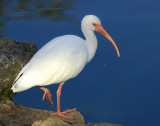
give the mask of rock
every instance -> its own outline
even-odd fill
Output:
[[[90,123],[86,124],[85,125],[83,116],[78,111],[74,111],[66,115],[73,117],[73,119],[69,119],[61,117],[55,116],[50,116],[51,113],[54,113],[54,111],[50,111],[37,109],[27,107],[17,104],[16,104],[9,100],[4,101],[6,102],[2,101],[0,103],[0,126],[123,126],[119,124],[103,123]]]
[[[75,119],[69,119],[56,116],[50,116],[51,113],[55,113],[52,111],[50,111],[37,109],[26,107],[23,106],[18,104],[14,104],[12,101],[8,100],[4,101],[0,103],[0,125],[5,126],[42,126],[83,126],[84,124],[84,119],[82,115],[78,111],[74,111],[70,113],[68,113],[68,116],[70,116],[74,118]]]
[[[1,100],[13,99],[14,94],[15,95],[10,89],[15,78],[22,68],[31,58],[35,53],[37,50],[37,49],[36,45],[28,42],[20,42],[7,38],[0,38],[0,100]]]
[[[104,123],[89,123],[85,126],[123,126],[119,124]]]
[[[43,120],[37,121],[36,121],[31,125],[34,126],[69,126],[69,124],[59,119],[51,118],[46,119],[48,120],[41,121]]]

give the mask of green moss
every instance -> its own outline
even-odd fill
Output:
[[[7,126],[8,125],[7,121],[1,120],[0,121],[0,126]]]
[[[22,55],[25,59],[30,59],[31,55],[31,53],[29,52],[23,52]]]
[[[12,86],[8,86],[10,87],[4,88],[3,89],[1,92],[0,99],[4,101],[9,100],[9,99],[12,100],[15,94],[15,93],[12,92],[11,87]]]
[[[3,68],[0,74],[1,79],[2,78],[0,82],[0,100],[3,100],[4,101],[9,99],[12,100],[15,94],[16,93],[14,93],[10,90],[12,86],[14,80],[21,69],[22,68],[21,65],[22,64],[17,63],[19,62],[13,64],[9,66],[8,67],[8,68],[3,67],[5,66],[5,64],[1,64],[0,66]]]

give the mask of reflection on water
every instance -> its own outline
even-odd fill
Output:
[[[72,20],[73,18],[65,13],[65,10],[69,10],[73,9],[76,0],[33,0],[11,0],[13,1],[7,0],[0,0],[0,36],[2,36],[5,30],[5,24],[6,22],[11,20],[26,19],[30,19],[45,18],[50,19],[56,21],[61,21]]]

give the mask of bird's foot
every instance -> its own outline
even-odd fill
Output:
[[[67,116],[64,115],[73,111],[75,111],[78,109],[74,108],[74,109],[62,112],[57,112],[49,115],[52,115],[50,116],[55,115],[66,118],[73,119],[73,117]]]
[[[48,104],[51,102],[52,106],[54,106],[53,99],[52,99],[52,96],[50,92],[49,89],[43,87],[38,87],[44,91],[44,94],[42,99],[42,102],[43,102],[46,96],[47,102],[48,102]],[[49,101],[51,101],[49,102]]]

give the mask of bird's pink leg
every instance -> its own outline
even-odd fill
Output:
[[[73,109],[68,111],[62,112],[61,113],[60,105],[60,101],[61,91],[63,84],[64,83],[60,83],[59,87],[57,91],[57,112],[50,115],[56,115],[62,117],[73,119],[72,117],[66,116],[65,115],[65,114],[76,110],[76,108]]]
[[[46,88],[41,86],[38,86],[40,89],[44,91],[44,96],[43,94],[42,103],[44,100],[46,96],[46,98],[49,105],[49,100],[51,103],[53,107],[54,105],[51,93],[50,93],[49,89]]]

